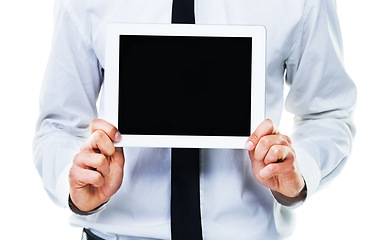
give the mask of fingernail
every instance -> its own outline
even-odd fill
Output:
[[[245,143],[245,149],[249,151],[253,150],[254,148],[254,144],[250,141],[249,141]]]
[[[118,141],[120,141],[122,137],[120,133],[119,132],[118,130],[115,135],[115,139]]]

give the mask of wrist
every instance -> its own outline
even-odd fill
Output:
[[[279,192],[271,190],[272,193],[275,199],[282,205],[290,207],[295,205],[301,202],[305,201],[305,200],[307,197],[307,186],[305,182],[304,188],[300,191],[300,192],[298,196],[294,197],[289,197]]]
[[[78,208],[74,203],[71,198],[70,194],[69,193],[68,201],[68,205],[71,211],[76,214],[84,216],[91,215],[95,213],[99,212],[104,209],[107,202],[104,203],[92,210],[88,211],[83,211]]]

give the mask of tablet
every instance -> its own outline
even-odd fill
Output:
[[[176,24],[144,24],[110,23],[107,28],[105,70],[103,106],[104,110],[104,119],[116,126],[122,135],[122,140],[115,146],[151,147],[224,148],[243,149],[247,139],[265,117],[265,81],[266,31],[263,26],[200,25]]]

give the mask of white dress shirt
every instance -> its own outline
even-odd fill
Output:
[[[308,197],[328,183],[340,172],[349,156],[354,129],[351,117],[356,97],[356,88],[344,69],[340,31],[334,0],[195,0],[196,24],[223,24],[264,25],[267,29],[266,117],[279,124],[284,102],[283,95],[284,82],[290,85],[290,90],[284,107],[295,116],[295,133],[291,136],[298,164],[307,185]],[[105,27],[108,22],[152,23],[171,23],[172,0],[89,0],[57,0],[55,6],[55,25],[52,49],[41,92],[41,108],[34,145],[34,162],[43,180],[44,186],[53,201],[61,206],[67,206],[69,191],[68,174],[73,158],[89,134],[88,126],[93,119],[98,117],[96,103],[103,80],[101,70],[105,65]],[[201,153],[200,186],[200,204],[204,239],[279,239],[291,235],[295,221],[291,208],[282,205],[276,201],[270,191],[255,181],[247,151],[236,150],[203,149]],[[125,148],[125,166],[122,186],[101,210],[89,216],[74,215],[70,220],[73,225],[89,228],[98,235],[108,239],[170,239],[170,149],[146,148]]]

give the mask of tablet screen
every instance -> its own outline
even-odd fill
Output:
[[[222,136],[249,136],[251,132],[251,91],[252,37],[246,37],[176,36],[120,35],[119,42],[119,84],[118,129],[123,134],[161,135]]]

